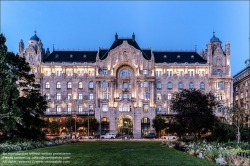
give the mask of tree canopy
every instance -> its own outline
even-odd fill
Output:
[[[83,123],[83,125],[87,130],[89,126],[89,132],[92,133],[98,130],[99,124],[99,123],[96,118],[92,118],[88,117],[89,118],[89,122],[88,123],[88,119],[85,119]]]
[[[157,116],[153,119],[152,123],[153,121],[153,128],[155,128],[156,132],[159,133],[158,137],[159,136],[160,137],[160,131],[164,129],[165,127],[166,129],[167,123],[166,125],[166,120],[161,116]]]
[[[191,133],[195,135],[198,135],[198,137],[201,137],[201,134],[205,133],[212,129],[212,127],[215,121],[215,116],[214,111],[218,104],[216,98],[212,92],[206,93],[200,90],[194,89],[185,89],[178,93],[171,99],[170,108],[172,111],[177,113],[175,118],[178,123],[180,127],[180,131],[182,131],[183,132],[178,135],[182,135],[186,133]]]

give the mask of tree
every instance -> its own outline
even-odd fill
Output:
[[[43,118],[45,110],[48,108],[47,104],[46,95],[42,96],[40,92],[40,86],[35,80],[35,75],[29,72],[31,71],[29,64],[25,61],[25,58],[13,55],[12,55],[8,57],[8,61],[12,66],[12,73],[13,73],[18,76],[19,87],[20,91],[20,95],[18,99],[16,104],[18,108],[19,108],[21,112],[21,116],[22,120],[16,123],[16,128],[19,136],[23,138],[36,140],[40,139],[44,139],[45,135],[45,134],[42,130],[45,126],[46,128],[46,123]]]
[[[210,132],[215,121],[214,109],[217,107],[218,103],[216,99],[216,98],[212,92],[206,93],[205,93],[200,90],[193,89],[187,90],[189,89],[185,89],[180,92],[176,94],[176,96],[171,99],[170,108],[173,111],[177,113],[176,118],[177,122],[180,124],[181,130],[182,131],[183,131],[182,135],[186,133],[191,133],[195,135],[198,135],[199,138],[201,138],[201,134],[206,133],[210,130]]]
[[[247,125],[248,119],[248,114],[247,114],[245,109],[240,107],[235,106],[229,107],[227,106],[222,108],[222,114],[224,119],[223,120],[228,124],[234,126],[237,130],[236,139],[238,143],[240,142],[241,138],[241,134],[240,130],[245,126]]]
[[[0,131],[5,137],[6,138],[10,131],[15,127],[16,123],[16,122],[21,120],[20,111],[17,106],[16,103],[18,99],[19,94],[18,87],[16,83],[18,79],[18,77],[14,74],[13,74],[11,69],[12,65],[8,62],[8,56],[10,56],[14,55],[14,54],[7,51],[7,46],[5,45],[6,39],[3,34],[0,34]]]
[[[66,125],[66,129],[67,127],[69,131],[74,132],[78,130],[75,130],[79,128],[79,123],[76,118],[68,117],[70,118],[67,118],[65,125]],[[76,129],[75,127],[76,125]]]
[[[50,133],[53,134],[58,134],[59,133],[60,125],[57,121],[51,121],[53,122],[48,122],[48,127],[46,128],[48,128]]]
[[[161,116],[156,116],[153,120],[153,125],[152,125],[154,129],[155,127],[156,133],[158,132],[159,133],[159,137],[160,137],[160,133],[162,129],[166,128],[167,124],[166,126],[166,120]]]
[[[91,133],[92,131],[92,133],[98,130],[99,126],[99,123],[96,118],[90,118],[88,116],[88,119],[87,119],[83,122],[83,126],[88,129],[89,126],[89,132]],[[89,119],[89,121],[87,120]]]

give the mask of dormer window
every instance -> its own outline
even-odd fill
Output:
[[[59,55],[57,54],[56,53],[55,58],[59,58]]]
[[[194,55],[191,55],[191,59],[194,59]]]
[[[167,55],[164,55],[163,58],[167,58]]]
[[[180,59],[180,55],[177,55],[177,58]]]
[[[73,58],[73,55],[71,53],[70,58]]]
[[[83,55],[83,58],[86,58],[87,56],[88,55]]]

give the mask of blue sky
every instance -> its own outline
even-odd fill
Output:
[[[9,50],[17,53],[19,40],[23,39],[26,48],[29,37],[33,36],[36,28],[38,38],[42,40],[44,48],[52,48],[54,43],[56,49],[98,49],[98,47],[109,48],[114,40],[116,31],[119,37],[131,37],[134,31],[137,42],[141,48],[147,48],[152,47],[153,50],[194,50],[196,45],[198,54],[201,49],[205,49],[206,45],[213,34],[213,29],[216,35],[222,42],[223,50],[228,39],[231,44],[231,58],[232,74],[234,75],[245,67],[244,61],[249,58],[249,2],[223,1],[216,2],[214,1],[205,2],[193,1],[188,2],[158,1],[154,2],[150,1],[124,2],[109,1],[105,2],[101,2],[77,1],[73,2],[65,1],[44,1],[40,2],[24,1],[1,1],[1,31],[7,38],[7,45]]]

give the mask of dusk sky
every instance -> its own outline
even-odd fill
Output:
[[[164,1],[151,2],[153,1],[121,2],[113,1],[101,2],[77,1],[73,2],[65,1],[43,1],[39,2],[25,1],[1,1],[1,31],[7,39],[7,46],[9,51],[18,52],[18,44],[22,38],[26,47],[30,37],[34,35],[34,31],[37,30],[37,35],[42,41],[44,48],[48,48],[52,51],[53,43],[56,49],[87,49],[96,50],[100,47],[105,48],[109,48],[113,42],[117,31],[119,37],[132,37],[133,31],[135,34],[135,39],[141,48],[147,48],[152,47],[153,50],[194,50],[196,45],[198,54],[201,49],[206,49],[206,45],[215,32],[215,36],[219,38],[222,42],[223,50],[228,39],[231,45],[231,66],[232,76],[245,67],[244,61],[249,58],[249,14],[249,10],[250,6],[249,1],[222,1],[218,2],[212,1],[205,2],[199,1],[182,2]]]

